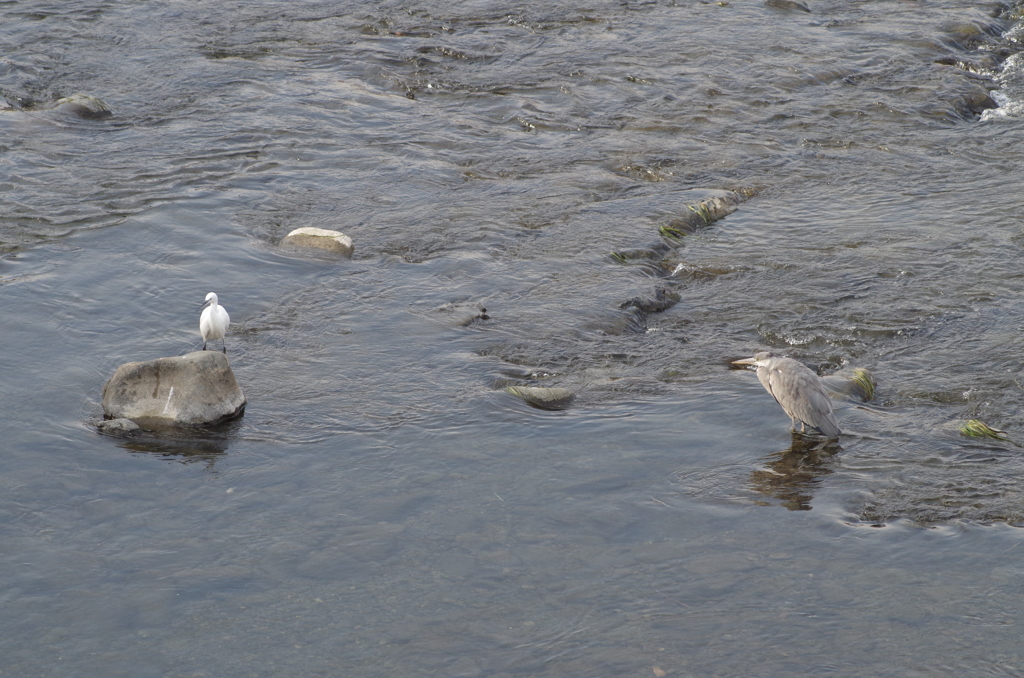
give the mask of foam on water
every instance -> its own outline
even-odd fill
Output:
[[[981,120],[986,122],[1002,118],[1016,118],[1024,115],[1024,53],[1018,53],[1010,56],[1002,64],[1001,70],[996,76],[996,81],[1000,84],[1000,89],[992,91],[991,96],[1000,105],[996,108],[990,109],[983,112]],[[1023,31],[1019,28],[1010,33],[1017,36]]]

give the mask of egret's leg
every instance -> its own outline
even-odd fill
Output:
[[[225,356],[226,354],[226,340],[222,340],[223,342],[223,352]]]
[[[207,343],[205,340],[203,346],[202,350],[204,351],[207,350]]]

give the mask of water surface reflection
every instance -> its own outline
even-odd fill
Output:
[[[810,510],[815,488],[819,485],[824,476],[833,473],[831,466],[834,462],[834,457],[843,450],[838,441],[832,440],[828,441],[794,432],[790,447],[762,458],[763,468],[753,471],[750,476],[750,485],[754,491],[776,500],[789,510]]]
[[[237,435],[243,424],[241,418],[212,427],[168,427],[157,430],[143,430],[137,433],[114,437],[120,438],[118,445],[124,450],[133,454],[152,455],[163,459],[177,461],[184,464],[202,464],[207,471],[213,472],[218,459],[223,456],[236,440]]]

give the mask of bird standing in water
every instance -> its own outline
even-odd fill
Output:
[[[776,400],[791,419],[794,433],[800,421],[800,432],[805,432],[808,425],[831,439],[837,439],[841,433],[838,422],[832,411],[832,402],[819,376],[801,363],[791,358],[778,356],[768,352],[760,352],[749,358],[733,361],[733,364],[756,366],[756,373],[763,386]]]
[[[225,335],[231,319],[224,307],[218,304],[218,297],[216,293],[210,292],[206,297],[207,307],[201,312],[200,325],[200,332],[204,341],[203,350],[207,350],[207,341],[219,339],[224,342],[223,351],[226,356],[226,344]]]

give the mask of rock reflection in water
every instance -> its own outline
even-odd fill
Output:
[[[751,473],[750,482],[753,490],[778,501],[789,510],[810,510],[814,489],[822,477],[833,472],[829,467],[834,455],[842,450],[837,441],[825,441],[794,432],[790,447],[785,450],[773,453],[765,458],[765,466]],[[757,502],[767,504],[772,502]]]
[[[124,450],[130,453],[151,455],[185,464],[203,464],[206,471],[214,472],[216,461],[227,452],[234,440],[235,433],[241,426],[241,422],[236,420],[216,427],[206,427],[193,430],[188,429],[151,431],[125,438],[119,445]]]

